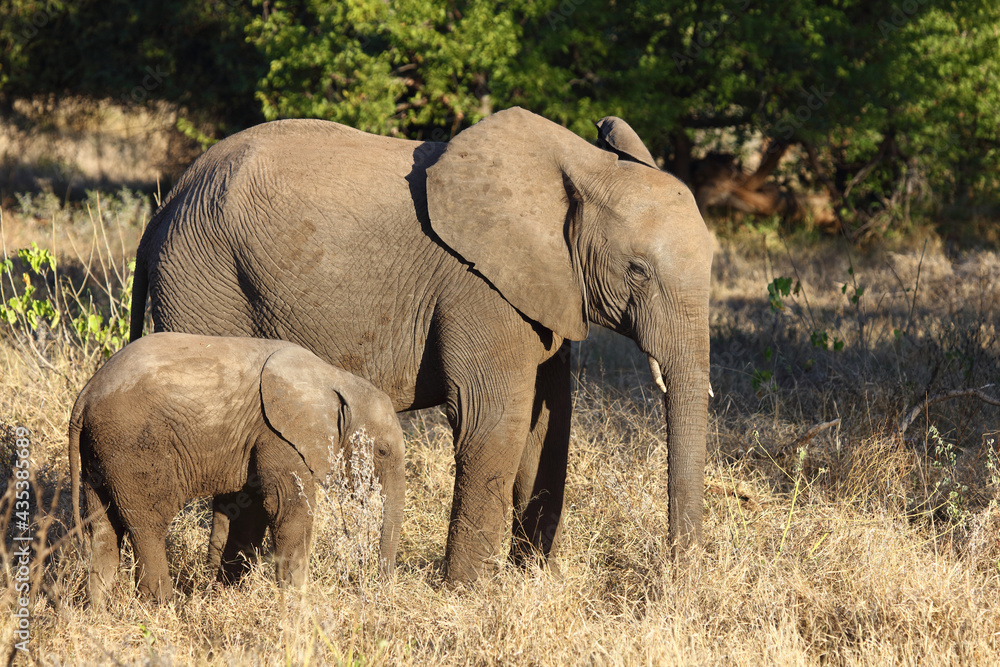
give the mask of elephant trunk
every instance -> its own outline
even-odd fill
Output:
[[[704,330],[674,339],[671,352],[659,357],[665,362],[661,365],[654,356],[650,355],[650,367],[654,380],[664,393],[664,400],[668,447],[669,540],[675,556],[682,554],[701,541],[703,517],[704,475],[709,392],[708,333],[706,316]]]
[[[673,377],[670,381],[665,398],[665,406],[668,440],[669,539],[676,555],[701,542],[703,516],[704,476],[706,448],[708,381],[699,374],[699,380]]]
[[[382,481],[384,498],[383,507],[383,518],[379,546],[380,573],[387,578],[391,577],[394,569],[396,551],[400,536],[405,498],[405,480],[403,472],[379,476]]]

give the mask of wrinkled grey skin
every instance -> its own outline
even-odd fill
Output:
[[[100,608],[118,567],[121,541],[127,532],[135,553],[139,592],[164,600],[172,594],[164,543],[168,524],[189,498],[213,496],[238,524],[216,559],[221,580],[237,579],[247,564],[244,555],[261,546],[266,527],[272,528],[278,581],[298,586],[306,579],[315,479],[325,477],[338,450],[350,447],[349,437],[362,427],[374,441],[373,462],[385,496],[380,558],[386,575],[392,570],[399,536],[405,490],[403,433],[388,397],[363,379],[333,367],[306,350],[283,341],[157,333],[138,340],[117,353],[91,379],[77,398],[70,421],[69,444],[74,514],[80,527],[79,494],[82,473],[92,551],[89,587],[91,603]]]
[[[708,310],[711,254],[710,237],[691,193],[679,180],[658,170],[636,134],[620,119],[602,119],[602,149],[541,117],[517,108],[495,114],[444,143],[407,141],[371,135],[333,123],[314,120],[277,121],[246,130],[213,146],[185,173],[147,227],[137,255],[132,336],[141,335],[142,308],[148,289],[155,329],[288,339],[367,379],[387,393],[398,411],[444,405],[454,432],[456,476],[446,555],[447,577],[452,582],[475,580],[500,549],[505,511],[513,505],[513,561],[553,554],[560,527],[571,417],[569,341],[585,339],[591,321],[631,337],[663,373],[670,438],[669,475],[671,541],[682,551],[701,536],[709,358]]]

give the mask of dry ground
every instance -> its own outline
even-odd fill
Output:
[[[913,422],[901,440],[895,431],[908,410],[930,395],[1000,382],[1000,254],[984,250],[946,254],[933,240],[910,249],[858,253],[835,241],[787,247],[775,236],[744,230],[717,248],[713,294],[713,384],[703,550],[678,566],[666,559],[666,442],[659,399],[633,343],[601,330],[579,346],[564,536],[558,577],[538,568],[522,571],[500,564],[498,573],[463,591],[440,586],[453,472],[449,430],[438,411],[406,415],[408,498],[395,582],[384,584],[341,554],[349,548],[336,498],[321,507],[310,585],[302,593],[278,591],[269,565],[262,565],[240,588],[211,592],[204,562],[208,523],[203,503],[194,503],[177,519],[168,544],[180,597],[160,608],[134,598],[126,562],[110,610],[96,615],[84,606],[85,561],[80,548],[71,541],[35,560],[30,655],[17,657],[23,663],[432,665],[831,664],[1000,665],[1000,409],[971,396],[943,400]],[[50,335],[44,362],[7,328],[0,337],[0,414],[3,478],[13,461],[10,428],[21,424],[31,429],[32,463],[42,516],[51,519],[50,541],[60,538],[69,519],[66,430],[70,406],[101,357]],[[5,213],[7,252],[34,240],[56,248],[67,275],[82,277],[74,245],[40,221]],[[0,574],[0,609],[13,608],[9,533]],[[790,294],[768,303],[768,284],[790,276]],[[5,612],[0,623],[0,649],[12,650],[13,626]],[[126,220],[121,247],[132,249],[140,225]],[[805,438],[810,427],[840,418],[838,423]],[[0,506],[9,518],[9,495]]]

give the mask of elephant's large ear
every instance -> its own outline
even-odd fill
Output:
[[[588,333],[585,290],[576,249],[575,216],[581,204],[575,183],[617,159],[612,155],[594,147],[565,128],[517,107],[497,113],[464,131],[450,141],[445,152],[427,172],[427,201],[431,227],[438,236],[498,289],[505,299],[523,314],[567,339],[582,340]]]
[[[264,413],[268,422],[281,436],[295,447],[311,471],[316,475],[323,476],[329,471],[333,455],[339,450],[346,414],[346,404],[339,392],[337,370],[306,350],[298,347],[287,347],[274,352],[264,364],[261,375],[261,396]]]
[[[598,146],[615,153],[623,158],[644,164],[658,170],[655,160],[633,129],[625,121],[616,117],[610,116],[601,119],[595,123],[598,130]]]

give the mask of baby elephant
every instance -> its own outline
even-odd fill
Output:
[[[75,402],[68,432],[74,514],[80,524],[79,489],[83,477],[92,550],[89,591],[93,606],[100,607],[119,565],[121,540],[127,531],[136,556],[138,589],[163,601],[172,593],[165,551],[165,533],[173,517],[189,498],[215,496],[217,508],[228,506],[231,523],[228,541],[214,560],[226,570],[239,552],[260,545],[268,525],[273,533],[278,581],[300,586],[306,578],[315,480],[325,477],[338,450],[349,445],[350,436],[362,427],[374,441],[373,463],[385,496],[380,556],[384,572],[392,569],[400,531],[405,490],[403,433],[389,398],[367,381],[331,366],[305,349],[283,341],[157,333],[135,341],[113,356],[89,381]],[[238,573],[220,570],[220,579],[233,579]]]

